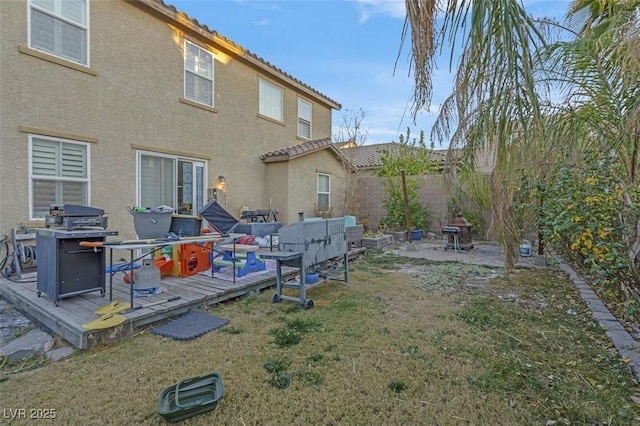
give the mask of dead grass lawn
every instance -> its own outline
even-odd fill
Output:
[[[544,425],[548,420],[561,424],[640,424],[640,408],[631,399],[638,390],[623,360],[619,359],[584,307],[570,283],[555,270],[519,272],[509,280],[495,277],[499,271],[459,264],[435,264],[417,260],[369,254],[368,259],[353,263],[348,288],[339,283],[324,284],[309,291],[316,306],[308,312],[289,302],[269,304],[272,291],[219,306],[209,312],[230,320],[230,325],[194,340],[181,342],[146,333],[118,345],[81,353],[64,362],[52,363],[32,371],[1,375],[2,408],[56,408],[58,424],[164,424],[164,420],[155,411],[160,390],[186,378],[216,371],[223,375],[225,394],[215,411],[189,419],[184,424],[202,425],[221,424],[252,425],[288,424],[359,425]],[[577,315],[566,314],[571,308]]]

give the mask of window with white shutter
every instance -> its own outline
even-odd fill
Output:
[[[312,104],[302,99],[298,99],[298,136],[307,139],[311,139],[312,109]]]
[[[189,41],[185,40],[184,67],[184,94],[185,98],[199,103],[213,107],[213,98],[214,87],[213,80],[214,76],[213,72],[214,62],[213,53],[204,49]]]
[[[88,144],[34,135],[29,135],[30,169],[30,195],[31,205],[30,210],[32,219],[44,218],[49,212],[50,204],[70,204],[89,205],[89,148]]]
[[[330,207],[330,175],[326,174],[318,173],[317,176],[317,211],[328,211]]]
[[[29,15],[29,47],[84,65],[89,65],[89,7],[88,0],[30,0]]]
[[[260,78],[259,81],[259,114],[281,122],[283,121],[283,89],[265,80]]]

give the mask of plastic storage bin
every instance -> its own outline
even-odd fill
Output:
[[[349,227],[356,226],[356,217],[354,216],[349,215],[345,215],[345,227]]]
[[[134,220],[134,226],[138,239],[150,239],[165,238],[170,229],[172,216],[173,212],[169,211],[166,212],[142,211],[143,212],[130,210],[130,212]]]
[[[182,215],[177,215],[173,214],[171,220],[170,231],[179,236],[198,236],[201,234],[202,222],[202,218],[198,216]]]
[[[222,378],[219,374],[214,372],[203,376],[188,379],[164,389],[159,396],[157,412],[167,421],[173,423],[181,421],[191,417],[214,409],[224,394]]]

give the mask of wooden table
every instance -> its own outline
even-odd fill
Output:
[[[240,244],[223,244],[218,247],[219,249],[230,252],[236,252],[255,253],[260,248],[256,245]]]

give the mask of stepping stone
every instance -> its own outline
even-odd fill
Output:
[[[67,346],[65,347],[49,351],[46,352],[46,357],[52,361],[58,361],[68,357],[73,354],[74,351],[73,348]]]
[[[40,355],[49,350],[53,344],[53,339],[49,334],[37,329],[31,331],[1,347],[0,348],[0,355],[7,355],[9,363],[32,356]]]

